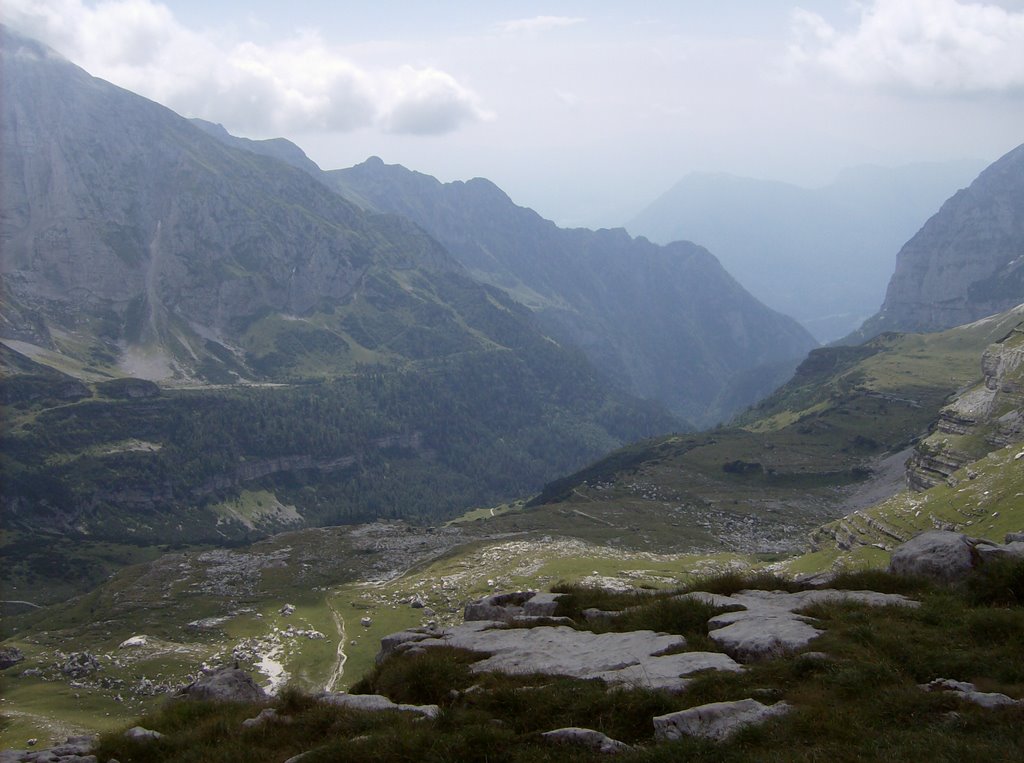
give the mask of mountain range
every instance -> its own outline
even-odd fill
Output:
[[[14,408],[5,416],[3,518],[6,527],[153,540],[241,537],[287,526],[402,515],[442,516],[476,503],[516,496],[624,441],[683,426],[656,404],[639,401],[607,382],[575,347],[559,345],[538,328],[531,313],[497,289],[479,283],[434,239],[403,217],[365,212],[302,170],[277,159],[230,147],[158,104],[92,77],[43,46],[4,29],[2,126],[3,282],[0,328],[5,344],[5,398]],[[236,510],[224,505],[249,490],[269,489],[282,498]],[[117,379],[159,380],[124,391]]]
[[[968,184],[984,166],[981,162],[965,161],[886,168],[867,166],[845,169],[832,183],[815,189],[781,182],[699,172],[687,176],[625,224],[631,232],[664,244],[676,240],[696,240],[714,251],[723,264],[756,297],[773,308],[796,318],[822,342],[834,341],[855,329],[880,306],[896,252],[955,190]]]
[[[559,342],[580,348],[595,366],[632,394],[661,402],[682,418],[702,426],[722,420],[763,396],[785,380],[799,358],[815,344],[813,338],[795,323],[754,300],[705,248],[685,241],[662,247],[628,235],[624,230],[562,229],[527,208],[519,207],[492,182],[480,178],[448,184],[398,165],[386,165],[376,156],[352,168],[322,172],[296,147],[282,140],[252,141],[231,136],[223,127],[195,120],[197,124],[229,145],[280,158],[312,174],[367,211],[397,214],[416,223],[444,245],[475,279],[505,291],[510,297],[533,310],[542,329]]]

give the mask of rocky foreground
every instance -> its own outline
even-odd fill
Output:
[[[770,723],[771,737],[808,733],[808,718],[823,708],[808,704],[808,689],[793,690],[792,685],[810,680],[821,688],[838,679],[839,695],[820,703],[839,702],[853,727],[897,694],[921,716],[922,729],[935,724],[937,739],[970,739],[972,724],[999,738],[1010,758],[1024,748],[1022,732],[1024,667],[1012,642],[1020,640],[1020,601],[1008,608],[948,611],[949,623],[936,622],[935,610],[965,585],[978,597],[978,580],[1024,562],[1024,536],[1012,533],[1005,544],[981,542],[956,532],[926,532],[895,551],[888,576],[877,578],[904,593],[833,587],[744,588],[727,592],[695,590],[676,594],[611,594],[609,601],[634,601],[629,607],[582,607],[581,595],[609,596],[588,588],[560,594],[524,591],[492,595],[467,605],[462,625],[404,630],[382,639],[377,668],[353,693],[323,692],[314,696],[269,698],[244,671],[233,668],[214,671],[181,690],[168,709],[114,737],[75,737],[56,749],[4,751],[0,761],[77,763],[178,760],[195,722],[175,726],[175,715],[199,718],[186,705],[205,702],[201,715],[231,715],[218,721],[221,735],[229,726],[260,760],[305,761],[334,760],[355,744],[370,758],[393,759],[396,735],[446,740],[457,726],[486,712],[497,713],[487,727],[509,746],[537,758],[508,755],[496,759],[550,759],[561,748],[571,760],[613,754],[646,756],[661,745],[720,746],[725,751],[751,742],[751,729]],[[702,626],[682,633],[618,626],[649,620],[657,608],[703,617]],[[963,653],[962,635],[949,624],[965,617],[979,654],[992,642],[991,632],[1000,633],[1006,655],[997,666]],[[310,716],[321,717],[338,712],[330,728],[362,729],[332,740],[302,731]],[[585,694],[593,704],[610,703],[632,717],[625,724],[597,707],[569,712],[562,706]],[[532,703],[552,708],[531,721],[528,734],[500,730],[523,723]],[[254,751],[278,737],[289,754]],[[881,639],[879,655],[856,656],[876,638]],[[786,753],[757,759],[804,759]],[[939,631],[918,643],[925,626]],[[886,650],[913,664],[901,667]],[[881,759],[904,759],[890,749]],[[210,760],[241,760],[226,753]],[[871,722],[894,722],[884,714]],[[578,724],[589,717],[597,728]]]

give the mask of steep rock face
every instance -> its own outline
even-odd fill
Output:
[[[591,360],[634,393],[661,401],[678,413],[699,423],[714,422],[770,391],[741,378],[750,369],[800,359],[816,342],[794,321],[765,307],[744,290],[706,249],[684,241],[661,247],[620,230],[561,229],[531,210],[517,206],[497,186],[483,179],[443,184],[429,176],[372,158],[359,166],[327,173],[328,182],[357,203],[406,216],[438,238],[476,278],[502,289],[536,312],[542,324],[554,337],[580,346]],[[731,382],[746,384],[745,395],[732,394]],[[790,364],[773,375],[780,384],[792,368]]]
[[[917,445],[907,464],[907,483],[912,490],[923,491],[947,481],[954,472],[990,451],[1024,439],[1024,322],[1001,340],[987,348],[981,360],[982,382],[958,395],[952,403],[942,409],[934,433]]]
[[[900,250],[881,310],[848,339],[861,341],[886,331],[936,331],[967,323],[1012,307],[1024,300],[1024,148],[1022,144],[991,165],[966,189],[955,194]]]
[[[162,359],[154,376],[196,376],[204,360],[219,361],[241,375],[257,375],[246,369],[246,330],[271,312],[302,320],[363,298],[372,303],[394,301],[402,288],[379,269],[458,273],[460,269],[435,242],[410,225],[366,215],[302,172],[269,158],[231,149],[165,108],[92,77],[42,45],[3,30],[2,184],[4,204],[0,235],[4,251],[3,335],[51,348],[62,334],[77,333],[93,344],[93,356],[129,355],[131,347],[155,348]]]

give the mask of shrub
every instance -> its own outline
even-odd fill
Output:
[[[1005,606],[1024,606],[1024,559],[997,559],[989,561],[974,571],[967,581],[967,596],[970,603],[976,605]]]

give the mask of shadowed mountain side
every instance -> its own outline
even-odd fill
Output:
[[[561,229],[529,209],[517,206],[495,184],[483,179],[442,184],[435,178],[372,158],[361,165],[327,173],[328,182],[357,203],[406,216],[435,236],[477,278],[502,289],[535,311],[546,330],[559,339],[579,345],[594,363],[624,384],[635,394],[661,401],[676,412],[702,425],[720,420],[757,398],[724,392],[735,377],[751,369],[802,357],[815,342],[796,322],[765,307],[750,296],[706,249],[683,241],[664,247],[631,237],[623,230]]]

